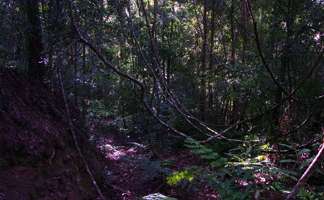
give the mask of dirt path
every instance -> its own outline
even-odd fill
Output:
[[[118,194],[116,196],[117,199],[124,199],[126,200],[135,199],[151,192],[158,191],[163,181],[161,172],[162,168],[160,168],[158,161],[152,160],[152,154],[147,147],[142,144],[130,141],[129,139],[120,135],[120,133],[116,133],[113,135],[101,136],[97,141],[97,147],[104,155],[108,162],[104,172],[106,176],[105,180],[107,184],[114,188]]]
[[[174,187],[171,187],[166,184],[166,175],[170,174],[174,171],[182,169],[193,164],[199,164],[200,160],[189,152],[187,151],[175,152],[162,155],[157,159],[149,147],[139,143],[135,139],[131,139],[125,135],[117,132],[117,133],[107,135],[98,137],[96,146],[105,156],[108,162],[105,171],[107,184],[115,189],[116,193],[116,199],[123,200],[132,200],[153,193],[161,193],[168,196],[177,197],[178,199],[191,200],[215,200],[217,196],[215,192],[203,185],[199,190],[194,193],[188,193],[188,191]],[[169,164],[165,167],[164,162]]]

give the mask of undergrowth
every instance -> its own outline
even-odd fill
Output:
[[[185,147],[189,149],[192,153],[198,156],[203,160],[205,164],[198,166],[191,166],[173,173],[167,177],[167,183],[171,186],[183,187],[184,183],[191,188],[198,187],[201,182],[207,183],[211,187],[218,192],[222,199],[235,200],[241,200],[257,198],[262,198],[262,194],[268,192],[280,195],[282,197],[290,191],[293,183],[295,183],[300,175],[313,158],[310,154],[312,149],[303,148],[301,149],[296,148],[292,145],[284,144],[280,144],[282,151],[287,153],[283,157],[272,158],[270,152],[276,150],[268,143],[256,142],[255,144],[247,143],[241,146],[231,149],[221,154],[215,151],[213,147],[203,144],[191,138],[185,140]],[[306,200],[307,199],[312,200],[323,199],[323,193],[317,192],[310,190],[302,189],[298,195],[298,199]],[[293,159],[293,156],[301,157],[304,159]],[[323,173],[319,170],[317,174]]]

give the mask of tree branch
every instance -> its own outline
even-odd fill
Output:
[[[322,143],[320,147],[320,149],[315,157],[303,174],[300,178],[297,183],[293,188],[289,195],[287,196],[286,200],[290,200],[295,198],[295,197],[298,193],[301,187],[306,183],[308,179],[312,174],[315,168],[316,164],[320,161],[324,151],[324,143]],[[322,132],[324,135],[324,128],[322,128]]]
[[[275,76],[271,70],[263,54],[260,41],[258,32],[257,23],[254,17],[251,4],[249,0],[246,0],[246,4],[251,18],[252,20],[254,32],[254,37],[258,52],[259,56],[264,67],[265,67],[271,78],[275,84],[284,94],[288,95],[287,91],[283,88],[275,77]]]

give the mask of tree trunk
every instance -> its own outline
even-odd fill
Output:
[[[26,46],[28,65],[28,75],[31,79],[40,81],[43,79],[45,72],[45,67],[42,58],[41,54],[43,50],[42,39],[42,33],[41,24],[39,16],[40,15],[39,10],[39,0],[27,0],[25,1],[20,1],[26,16],[27,25],[25,34],[26,40]]]
[[[208,25],[207,6],[207,0],[204,0],[203,15],[203,42],[201,56],[201,67],[200,71],[201,77],[201,81],[200,100],[200,105],[199,103],[201,119],[204,121],[205,120],[206,104],[206,78],[207,58],[207,51],[208,29]]]
[[[235,49],[235,35],[234,18],[234,0],[232,0],[231,3],[231,14],[230,18],[231,28],[231,64],[234,65],[235,65],[235,52],[236,54]]]
[[[241,55],[242,59],[241,59],[243,64],[245,64],[246,58],[245,54],[247,46],[247,17],[248,19],[246,4],[245,5],[245,0],[241,0],[241,23],[242,29],[241,27],[242,43],[242,50]]]
[[[216,15],[215,6],[215,1],[213,1],[212,4],[212,10],[210,26],[210,41],[209,62],[209,72],[210,74],[213,70],[214,64],[214,50],[213,52],[214,46],[215,27],[215,19]],[[214,81],[210,79],[212,78],[208,78],[208,105],[209,111],[212,110],[213,106],[213,86],[212,84]]]

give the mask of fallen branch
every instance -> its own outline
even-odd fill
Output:
[[[293,188],[292,190],[287,197],[286,200],[290,200],[295,198],[295,197],[298,193],[301,187],[306,183],[308,179],[312,174],[314,170],[317,163],[321,160],[321,156],[323,155],[324,149],[324,143],[322,143],[320,147],[320,149],[315,157],[303,174],[300,178],[297,183]],[[324,135],[324,128],[322,128],[322,131]]]

